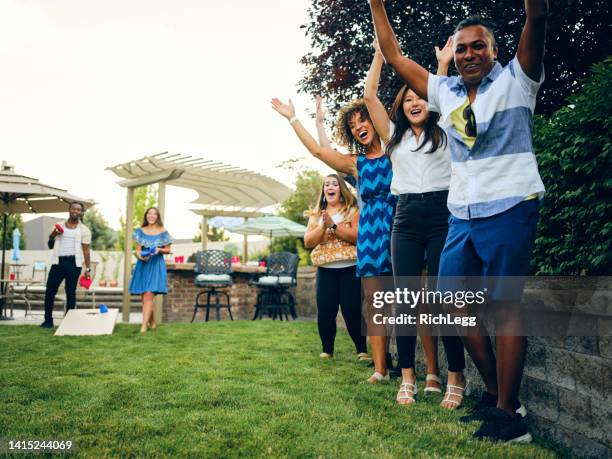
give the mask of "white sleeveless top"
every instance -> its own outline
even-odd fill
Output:
[[[451,154],[447,140],[446,145],[431,153],[425,153],[431,149],[431,142],[429,142],[419,150],[415,151],[420,145],[425,135],[421,134],[419,142],[412,131],[408,129],[404,134],[400,142],[393,150],[391,156],[393,174],[391,189],[392,194],[397,195],[408,193],[422,193],[448,190],[450,185],[451,171]],[[390,122],[390,138],[394,131],[394,123]]]

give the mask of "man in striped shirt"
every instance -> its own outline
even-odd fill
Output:
[[[484,422],[474,436],[493,440],[529,442],[531,437],[522,418],[526,413],[518,399],[525,357],[526,337],[510,336],[520,323],[518,312],[510,306],[521,300],[522,284],[506,281],[513,277],[526,275],[535,237],[539,201],[544,192],[532,146],[532,119],[538,90],[544,78],[543,60],[548,0],[525,0],[526,19],[515,58],[504,67],[496,61],[497,47],[491,28],[477,17],[468,18],[458,25],[453,36],[454,58],[459,77],[439,77],[431,74],[417,63],[403,55],[387,18],[382,0],[369,0],[378,40],[385,58],[403,80],[420,96],[427,99],[431,110],[440,112],[445,122],[452,153],[452,170],[448,204],[451,214],[449,232],[441,258],[439,276],[442,281],[457,276],[479,276],[498,279],[489,293],[491,305],[504,314],[504,320],[497,320],[496,356],[487,335],[461,337],[485,384],[487,390],[468,420],[479,419]],[[456,394],[462,395],[464,386],[453,386]]]

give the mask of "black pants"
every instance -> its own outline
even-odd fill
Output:
[[[447,236],[449,212],[446,203],[448,193],[443,191],[416,195],[412,194],[400,195],[398,202],[392,231],[391,246],[394,275],[396,279],[396,287],[419,290],[421,286],[419,280],[424,265],[425,253],[428,276],[428,288],[435,288],[441,254]],[[448,362],[448,370],[454,372],[462,371],[465,367],[464,349],[461,339],[456,336],[443,336],[442,340]],[[413,336],[397,336],[398,359],[400,368],[415,368],[416,329]],[[402,311],[400,308],[399,312],[414,312],[414,310]],[[429,311],[433,313],[442,311]]]
[[[367,352],[366,337],[361,334],[361,287],[360,280],[356,275],[356,266],[342,268],[329,268],[319,267],[317,271],[317,290],[316,295],[318,312],[317,317],[318,329],[322,344],[323,352],[333,354],[336,331],[336,318],[340,307],[349,334],[355,346],[357,353]]]
[[[45,321],[52,321],[52,315],[55,297],[61,282],[65,280],[65,287],[67,303],[67,309],[74,309],[76,305],[76,289],[80,273],[82,268],[76,266],[75,257],[73,256],[64,257],[62,256],[57,264],[52,265],[47,280],[45,298]]]

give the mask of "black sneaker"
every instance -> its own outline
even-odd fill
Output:
[[[489,393],[484,393],[481,399],[474,407],[469,414],[460,418],[460,422],[467,423],[474,421],[485,421],[491,418],[491,413],[493,409],[496,409],[496,398],[492,405],[493,406],[489,405],[491,399],[483,400],[485,394],[491,397]],[[527,413],[525,406],[521,404],[516,411],[523,419],[526,417]]]
[[[528,431],[526,424],[522,417],[514,418],[501,409],[495,408],[490,408],[487,412],[488,419],[484,421],[480,428],[472,436],[477,439],[494,441],[499,442],[508,442],[529,443],[532,441],[532,437]]]
[[[55,327],[53,321],[45,321],[39,326],[42,328],[50,329]]]
[[[460,419],[461,422],[466,423],[474,421],[480,421],[484,420],[481,414],[491,408],[495,408],[497,404],[497,396],[491,394],[487,392],[483,392],[479,401],[475,405],[469,412],[467,416],[462,416]]]

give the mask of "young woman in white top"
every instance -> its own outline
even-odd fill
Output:
[[[336,318],[340,306],[347,330],[355,346],[358,359],[368,359],[366,339],[361,332],[361,302],[360,279],[356,277],[357,241],[359,213],[354,197],[338,174],[330,174],[325,179],[316,205],[310,216],[306,233],[304,239],[305,247],[314,249],[311,256],[313,264],[317,265],[317,321],[322,347],[321,358],[332,358],[334,351],[334,344],[336,333]]]
[[[439,114],[428,112],[427,103],[405,85],[399,90],[389,115],[377,95],[380,75],[384,59],[375,41],[375,53],[365,86],[365,100],[375,128],[385,145],[385,151],[391,158],[393,173],[391,192],[399,197],[393,224],[391,240],[392,264],[397,287],[419,290],[421,273],[426,261],[429,287],[435,287],[435,277],[438,273],[439,259],[447,235],[449,213],[446,203],[450,183],[451,165],[450,151],[444,131],[438,126]],[[461,406],[466,383],[463,373],[465,365],[463,344],[458,336],[443,336],[442,340],[448,361],[448,379],[447,390],[441,406],[450,409],[455,409]],[[398,404],[410,404],[414,402],[417,391],[415,369],[416,330],[403,329],[397,336],[399,365],[402,369],[402,382],[396,398]],[[431,336],[431,330],[419,329],[427,361],[427,374],[425,392],[441,392],[437,356],[437,339]],[[446,74],[453,55],[450,37],[442,51],[436,47],[436,55],[439,63],[438,74]],[[426,311],[426,306],[421,306],[421,312]]]

